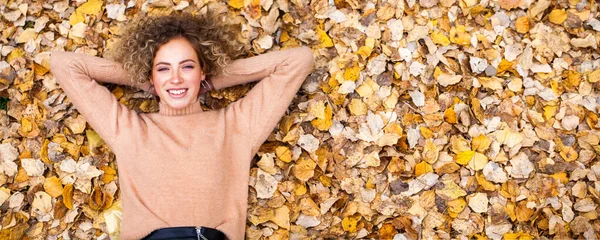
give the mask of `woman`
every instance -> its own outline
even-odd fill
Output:
[[[313,52],[307,47],[275,51],[252,57],[228,62],[227,44],[219,41],[218,35],[224,36],[211,19],[187,15],[146,18],[138,22],[123,38],[119,51],[124,67],[116,61],[75,53],[53,52],[51,56],[51,69],[56,79],[73,104],[97,133],[102,137],[116,155],[123,210],[121,239],[162,239],[166,238],[217,239],[222,232],[227,239],[244,239],[247,212],[248,180],[251,159],[282,117],[313,66]],[[159,113],[139,114],[123,105],[104,87],[95,81],[129,85],[154,92],[159,98]],[[246,96],[223,109],[203,112],[197,96],[213,89],[219,89],[260,80]],[[148,59],[142,63],[135,63],[140,59]],[[211,35],[214,39],[202,39]],[[126,70],[135,72],[129,75]]]

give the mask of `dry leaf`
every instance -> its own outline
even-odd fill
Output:
[[[567,18],[567,14],[565,10],[563,9],[553,9],[548,16],[549,17],[549,21],[555,24],[562,24]]]

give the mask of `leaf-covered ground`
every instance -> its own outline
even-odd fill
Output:
[[[466,0],[371,0],[233,0],[222,2],[197,0],[57,1],[0,0],[0,185],[0,239],[105,239],[118,237],[121,210],[116,158],[71,104],[49,71],[49,52],[60,49],[100,56],[118,39],[118,29],[139,14],[168,14],[179,10],[200,14],[209,7],[229,14],[232,21],[242,24],[242,36],[254,54],[302,45],[312,46],[316,59],[315,68],[277,128],[261,148],[250,171],[248,215],[246,233],[247,239],[364,238],[387,239],[598,239],[599,235],[600,171],[599,152],[600,55],[598,51],[600,23],[596,1]],[[122,103],[141,112],[157,111],[157,103],[146,93],[122,86],[107,86]],[[211,93],[203,101],[207,109],[220,108],[242,97],[251,86],[246,85]]]

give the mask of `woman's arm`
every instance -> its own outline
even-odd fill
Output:
[[[110,145],[118,134],[120,126],[124,125],[125,120],[130,120],[136,115],[131,113],[129,109],[118,101],[112,93],[105,87],[95,81],[113,83],[134,86],[140,88],[148,88],[150,84],[133,84],[125,72],[118,63],[101,58],[78,53],[64,52],[57,51],[51,53],[50,62],[51,71],[57,81],[72,103],[97,133]]]
[[[241,60],[236,60],[226,72],[228,77],[218,81],[212,81],[216,85],[220,83],[220,87],[243,83],[261,79],[244,98],[230,105],[236,116],[236,121],[241,121],[245,126],[254,154],[270,134],[285,113],[288,107],[306,78],[313,69],[314,56],[311,49],[307,47],[298,47],[300,48],[289,49],[272,52]]]
[[[90,78],[99,82],[115,83],[115,84],[131,86],[144,90],[148,90],[151,85],[149,81],[145,83],[139,83],[131,81],[131,78],[126,71],[122,68],[120,63],[110,60],[94,56],[79,53],[59,51],[51,52],[51,62],[55,63],[56,70],[60,70],[61,66],[65,67],[70,64],[74,67],[78,68],[78,70],[85,72]],[[60,81],[61,79],[56,79]]]
[[[275,72],[276,70],[283,62],[299,56],[295,56],[301,52],[307,53],[311,49],[307,47],[296,48],[274,51],[251,57],[242,59],[238,59],[231,62],[217,75],[210,78],[210,80],[214,89],[217,90],[260,80]]]

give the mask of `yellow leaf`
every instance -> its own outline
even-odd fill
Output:
[[[327,105],[324,110],[324,118],[318,118],[311,121],[312,125],[319,130],[324,131],[326,131],[331,127],[332,123],[332,110],[330,106],[328,105]]]
[[[352,233],[357,231],[357,226],[359,219],[360,221],[360,216],[356,217],[348,216],[349,217],[345,217],[342,221],[342,226],[345,231]]]
[[[9,63],[18,58],[24,56],[24,50],[20,48],[17,48],[10,52],[11,53],[7,56],[6,61]]]
[[[290,227],[290,210],[287,206],[283,205],[275,210],[275,214],[270,218],[270,220],[282,228],[289,229]]]
[[[440,68],[436,66],[434,70],[434,75],[433,75],[435,79],[439,79],[438,78],[441,74],[445,74],[444,73]]]
[[[454,124],[458,123],[457,122],[457,117],[455,112],[453,108],[449,108],[444,111],[444,120],[449,123]]]
[[[365,41],[365,45],[360,47],[357,52],[357,54],[361,56],[363,59],[369,57],[371,54],[373,50],[375,42],[375,39],[370,37],[367,37]]]
[[[434,136],[434,134],[432,130],[428,128],[424,127],[420,127],[420,131],[421,135],[425,138],[433,138]]]
[[[243,7],[244,7],[244,0],[229,0],[228,3],[228,5],[232,7],[232,8],[239,9]]]
[[[95,186],[93,190],[92,191],[91,196],[89,199],[88,203],[91,209],[97,210],[101,210],[110,207],[110,204],[112,204],[112,196],[102,191],[102,190],[99,186]]]
[[[373,81],[369,80],[365,81],[359,86],[354,90],[362,97],[367,97],[372,96],[374,92],[373,85]]]
[[[473,151],[462,151],[464,152],[460,152],[456,155],[455,160],[458,164],[463,165],[465,165],[470,162],[473,157],[475,154],[475,152]]]
[[[453,136],[450,140],[451,144],[451,150],[452,152],[457,154],[464,151],[468,151],[471,150],[469,142],[465,140],[465,139],[461,137],[457,137]]]
[[[457,25],[457,26],[452,28],[450,31],[450,42],[466,46],[470,45],[470,40],[471,36],[466,30],[465,26],[461,25]]]
[[[505,240],[531,240],[535,239],[533,236],[527,233],[520,231],[521,232],[513,233],[505,233],[503,236]]]
[[[518,17],[515,23],[515,28],[518,33],[524,34],[528,32],[530,28],[530,22],[528,16],[524,15],[526,16]]]
[[[348,68],[345,69],[344,74],[344,79],[346,80],[355,81],[359,78],[360,74],[360,69],[358,65],[356,64],[355,63],[352,67]]]
[[[29,180],[29,175],[28,177],[27,173],[23,167],[19,166],[18,169],[16,176],[14,178],[14,182],[19,183],[24,182],[28,180]]]
[[[317,118],[321,119],[325,119],[326,117],[325,108],[325,103],[323,100],[320,100],[316,101],[310,101],[307,108],[307,112],[311,114]]]
[[[301,157],[296,161],[296,165],[292,166],[292,170],[294,177],[295,177],[301,181],[305,182],[307,181],[314,176],[314,170],[317,164],[311,159],[309,158],[305,158]]]
[[[64,187],[63,194],[63,202],[64,204],[67,208],[72,210],[73,208],[73,186],[72,184],[68,184]]]
[[[86,19],[85,18],[84,14],[96,15],[102,10],[103,0],[89,0],[81,5],[80,5],[70,17],[69,20],[70,25],[73,26],[78,23],[82,22]]]
[[[19,134],[24,137],[28,138],[37,137],[40,131],[36,123],[29,117],[23,117],[21,120],[21,125],[18,131]]]
[[[565,10],[563,9],[554,9],[549,15],[549,21],[555,24],[562,24],[567,18],[567,14]]]
[[[382,239],[393,239],[394,237],[398,232],[392,223],[385,223],[379,230],[379,238]]]
[[[527,205],[527,201],[521,201],[517,203],[517,207],[515,211],[517,220],[519,222],[525,222],[530,221],[532,214],[533,216],[534,210],[535,209],[531,209],[526,206]]]
[[[503,88],[503,80],[497,77],[490,77],[492,78],[485,77],[481,77],[477,79],[479,80],[479,81],[484,88],[488,88],[494,90],[502,90]]]
[[[600,69],[597,69],[592,72],[588,74],[588,80],[590,83],[594,83],[600,81]]]
[[[50,142],[48,139],[44,139],[43,146],[42,144],[40,156],[42,161],[51,164],[53,164],[53,162],[49,159],[48,154],[48,146]]]
[[[296,187],[294,189],[294,193],[296,196],[300,196],[305,194],[307,191],[307,189],[304,183],[303,183],[296,185]]]
[[[280,42],[284,43],[288,41],[290,38],[289,33],[286,31],[282,31],[281,35],[280,36]]]
[[[89,149],[92,150],[101,145],[105,143],[104,142],[96,132],[92,130],[86,130],[86,135],[88,142]]]
[[[441,189],[437,189],[435,190],[436,194],[446,200],[453,200],[457,198],[466,196],[467,194],[465,190],[464,190],[459,186],[452,180],[446,180],[442,182],[444,187]]]
[[[101,179],[105,184],[107,184],[114,180],[116,176],[117,172],[111,167],[106,165],[99,168],[100,170],[104,171],[104,173]]]
[[[393,122],[384,127],[385,134],[386,133],[394,133],[400,136],[402,136],[403,132],[402,126],[399,124],[395,122]]]
[[[33,71],[27,71],[27,72],[24,78],[17,81],[15,81],[15,85],[18,87],[21,92],[25,92],[31,90],[33,86],[34,83],[33,78],[34,80],[34,75]]]
[[[362,100],[358,99],[352,99],[350,103],[348,106],[351,114],[357,116],[366,115],[367,111],[367,107],[365,103]]]
[[[47,178],[43,185],[45,191],[53,198],[55,198],[62,195],[63,193],[63,187],[61,181],[55,176],[51,176],[53,177]]]
[[[568,76],[565,82],[565,85],[571,87],[575,88],[579,86],[582,79],[581,74],[575,71],[570,71],[572,70],[568,71]]]
[[[320,42],[319,47],[323,48],[332,47],[333,45],[333,43],[331,39],[324,30],[319,27],[318,26],[316,31]]]
[[[292,156],[291,152],[288,147],[284,146],[278,146],[275,151],[277,156],[279,159],[280,160],[287,163],[291,162],[292,158]]]
[[[505,208],[505,211],[508,215],[512,221],[514,221],[516,220],[515,205],[513,202],[507,202],[507,204]]]
[[[455,163],[451,162],[445,164],[440,167],[437,167],[436,169],[436,173],[439,175],[447,174],[448,173],[452,173],[460,169],[461,167]]]
[[[575,161],[578,157],[579,156],[577,152],[572,146],[571,146],[563,148],[560,152],[560,156],[567,162],[570,162]]]
[[[506,59],[502,59],[498,66],[497,73],[496,75],[500,75],[504,73],[506,71],[513,68],[514,63],[512,62],[507,61]]]
[[[431,165],[424,161],[423,161],[418,164],[416,164],[415,169],[415,174],[416,176],[420,176],[421,175],[429,172],[433,172],[433,169]]]
[[[36,63],[34,63],[34,74],[38,76],[42,76],[50,70],[45,67]]]
[[[488,157],[478,152],[475,152],[474,156],[468,164],[468,167],[473,170],[477,171],[482,170],[484,166],[488,163]]]
[[[302,198],[299,205],[300,209],[301,210],[303,214],[310,216],[319,216],[320,214],[320,210],[319,205],[318,205],[309,197],[305,197],[307,198]]]
[[[61,143],[60,142],[60,147],[64,149],[68,153],[75,159],[79,158],[80,151],[79,150],[79,146],[73,143],[66,141]]]
[[[480,100],[477,98],[473,98],[471,102],[471,106],[473,113],[477,119],[481,122],[484,122],[485,117],[483,108],[481,106]]]
[[[228,0],[230,1],[226,3],[231,7],[236,9],[240,9],[240,8],[244,7],[244,0]]]
[[[439,151],[437,147],[432,140],[428,139],[427,138],[426,142],[422,155],[423,160],[428,163],[432,164],[436,162],[438,159],[439,155]]]
[[[558,109],[558,106],[553,106],[549,105],[547,106],[546,106],[542,109],[544,110],[543,115],[546,120],[550,120],[556,113]]]
[[[394,89],[392,89],[391,94],[384,100],[383,104],[385,108],[389,110],[393,110],[396,106],[400,95],[398,91]]]
[[[461,213],[465,208],[467,204],[466,203],[465,199],[462,197],[452,200],[447,202],[448,212],[450,217],[454,218],[458,217],[456,216]]]
[[[480,134],[480,135],[472,140],[471,146],[473,150],[480,152],[485,152],[489,147],[491,143],[491,142],[488,137],[482,134]]]
[[[112,93],[115,97],[117,100],[121,99],[121,98],[124,94],[124,92],[122,88],[117,86],[112,92]]]
[[[566,173],[564,172],[558,172],[560,173],[556,173],[549,176],[555,179],[555,180],[559,181],[564,184],[568,183],[569,180]]]
[[[518,240],[521,234],[519,233],[505,233],[503,236],[505,240]]]
[[[431,35],[432,41],[437,44],[444,46],[448,46],[450,43],[449,39],[442,33],[437,31],[433,31]]]
[[[143,112],[151,112],[155,110],[156,108],[156,102],[150,99],[147,99],[142,102],[139,107]]]
[[[480,172],[476,174],[476,179],[479,184],[484,190],[488,191],[492,191],[496,190],[496,187],[492,182],[488,181]]]

